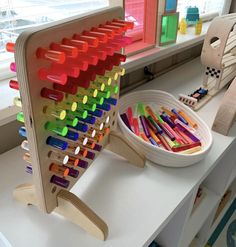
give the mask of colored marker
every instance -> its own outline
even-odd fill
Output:
[[[121,118],[126,126],[132,131],[132,130],[128,117],[126,113],[124,113],[120,115]]]
[[[146,113],[144,105],[142,103],[138,103],[137,106],[138,114],[142,116],[146,116]]]
[[[150,136],[150,135],[147,124],[146,123],[144,115],[140,115],[142,116],[139,116],[140,121],[143,128],[143,130],[145,134],[147,137],[148,139]]]
[[[197,128],[198,128],[197,122],[196,124],[186,113],[182,111],[178,111],[179,115],[183,117],[192,127],[196,129]]]
[[[133,118],[133,122],[134,132],[138,137],[140,135],[139,131],[139,127],[138,120],[137,118]]]
[[[152,137],[149,137],[149,140],[152,145],[157,146],[158,146],[158,145]]]
[[[172,151],[172,150],[165,138],[160,134],[157,134],[157,136],[161,142],[162,145],[166,150],[171,151]]]
[[[178,152],[187,150],[198,146],[201,146],[201,143],[200,142],[196,142],[194,143],[183,145],[182,145],[179,147],[173,147],[172,150],[174,152]]]
[[[127,111],[126,112],[130,125],[133,125],[133,112],[131,107],[128,107]]]
[[[144,134],[146,133],[140,133],[141,138],[145,141],[149,143],[150,143],[150,142],[146,135]]]
[[[153,118],[150,116],[147,117],[147,118],[152,125],[156,128],[156,133],[162,134],[163,132],[163,131]]]
[[[159,147],[161,145],[161,141],[160,140],[157,136],[150,127],[149,130],[150,135],[152,138],[158,145]]]
[[[177,110],[173,108],[171,111],[175,114],[180,121],[187,125],[188,125],[188,122],[179,114]]]

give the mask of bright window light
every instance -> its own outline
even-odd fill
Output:
[[[0,69],[0,79],[4,79],[2,78],[7,76],[10,72],[3,69],[9,65],[9,61],[13,59],[13,54],[6,52],[5,48],[6,42],[15,42],[15,41],[20,33],[28,28],[33,27],[50,22],[59,20],[75,15],[87,12],[92,10],[102,8],[109,5],[109,0],[53,0],[1,0],[0,3]]]

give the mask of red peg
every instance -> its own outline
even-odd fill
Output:
[[[113,47],[109,45],[103,45],[103,44],[99,46],[99,50],[100,49],[106,52],[108,54],[106,55],[112,56],[113,55],[115,51],[114,47]]]
[[[109,29],[114,31],[116,35],[117,34],[122,34],[123,32],[123,28],[112,25],[108,25],[106,24],[104,25],[100,24],[99,27]]]
[[[62,43],[66,45],[75,46],[78,50],[80,52],[87,52],[88,48],[88,43],[84,41],[80,40],[70,39],[64,38],[62,41]]]
[[[49,50],[45,49],[40,47],[40,48],[37,49],[36,54],[37,58],[41,58],[54,62],[62,64],[65,62],[66,56],[64,52]]]
[[[134,22],[124,21],[125,20],[114,19],[113,22],[124,24],[126,24],[128,28],[129,29],[133,29],[134,27]]]
[[[53,70],[48,70],[44,68],[40,68],[42,69],[39,69],[38,74],[40,79],[43,80],[52,82],[57,83],[63,85],[65,85],[67,81],[67,75],[64,73],[59,74],[55,72],[51,71]]]
[[[115,22],[111,22],[107,21],[106,24],[109,25],[116,26],[120,28],[122,28],[123,32],[126,32],[128,28],[127,25],[120,23]]]
[[[68,79],[68,83],[71,84],[73,84],[79,87],[82,87],[87,89],[88,87],[89,89],[90,84],[90,80],[88,79],[81,81],[77,79],[79,78],[75,78],[69,77]]]
[[[99,42],[98,38],[89,36],[82,35],[76,34],[74,34],[73,37],[75,40],[79,40],[87,42],[89,47],[97,47],[99,43]]]
[[[83,53],[79,54],[78,59],[81,61],[87,61],[88,63],[88,64],[92,65],[96,65],[98,62],[98,57],[94,55],[91,54],[93,53],[88,54],[90,53],[82,54]]]
[[[94,27],[90,30],[97,32],[103,33],[107,35],[108,37],[108,39],[113,39],[115,34],[115,32],[113,30],[105,28],[99,28],[101,27],[97,28]]]
[[[68,58],[67,60],[67,64],[68,66],[77,67],[82,71],[86,71],[88,68],[88,62],[86,61],[84,61],[76,59],[72,59]]]
[[[79,67],[72,66],[65,64],[64,65],[58,64],[53,63],[51,66],[51,70],[57,74],[64,73],[68,75],[68,76],[75,77],[75,78],[79,76],[80,72],[80,71]]]
[[[126,60],[126,56],[122,54],[116,53],[112,56],[115,58],[118,58],[121,62],[125,62]]]
[[[72,84],[67,83],[67,85],[63,86],[65,85],[55,84],[54,82],[53,87],[54,89],[60,91],[74,95],[77,94],[77,86]]]
[[[15,43],[9,42],[6,44],[6,50],[9,52],[13,52],[14,54],[15,50]]]
[[[76,58],[78,55],[78,50],[77,48],[73,46],[65,45],[57,43],[51,43],[50,48],[52,50],[64,52],[68,57]]]
[[[61,92],[46,88],[42,88],[41,92],[41,96],[45,98],[59,102],[61,102],[63,100],[64,96],[65,95]]]
[[[108,35],[104,33],[92,31],[84,31],[82,34],[84,35],[93,37],[98,38],[99,42],[102,43],[106,43],[108,40]]]
[[[19,83],[18,82],[14,80],[10,80],[9,83],[9,87],[16,90],[19,90]]]
[[[103,61],[105,60],[107,56],[107,52],[103,49],[97,48],[89,48],[88,53],[91,54],[92,54],[98,57],[99,60],[103,60]]]
[[[122,44],[120,42],[116,42],[115,38],[114,40],[109,41],[108,45],[112,46],[115,50],[115,51],[119,51],[122,47]]]

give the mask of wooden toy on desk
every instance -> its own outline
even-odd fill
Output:
[[[211,98],[215,95],[224,87],[231,82],[236,75],[236,59],[235,55],[236,41],[236,14],[230,14],[224,16],[216,17],[212,22],[208,29],[207,33],[205,37],[201,55],[201,62],[205,67],[205,71],[201,88],[208,91],[207,95],[200,99],[196,105],[192,109],[197,110],[207,103]]]
[[[179,32],[182,34],[186,34],[187,32],[187,23],[185,19],[186,18],[182,18],[179,24]]]
[[[203,23],[201,18],[196,22],[195,27],[195,35],[200,35],[202,31],[202,27]]]
[[[17,76],[19,83],[15,81],[10,81],[10,87],[20,90],[21,97],[14,100],[17,106],[22,107],[22,111],[17,115],[17,119],[26,125],[20,128],[19,133],[27,139],[21,145],[27,152],[23,158],[27,162],[26,171],[33,174],[33,185],[24,184],[17,187],[14,193],[15,198],[24,203],[37,205],[44,213],[57,212],[79,225],[89,233],[100,239],[105,240],[108,234],[108,225],[83,202],[76,196],[70,192],[71,188],[84,173],[98,155],[101,150],[105,147],[123,156],[136,166],[143,167],[146,160],[136,150],[121,134],[115,132],[117,123],[117,104],[119,96],[119,77],[123,75],[125,71],[119,64],[127,59],[119,52],[126,44],[124,32],[133,26],[130,22],[123,21],[123,8],[111,8],[85,15],[75,17],[51,24],[39,27],[21,34],[18,38],[15,45],[9,42],[6,49],[15,53]]]
[[[228,135],[228,133],[236,118],[236,78],[235,78],[229,87],[224,96],[216,115],[215,119],[213,123],[212,130],[224,135]]]

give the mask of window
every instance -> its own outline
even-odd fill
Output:
[[[180,18],[182,18],[186,16],[187,8],[188,6],[195,7],[195,6],[199,8],[199,14],[202,15],[209,15],[214,13],[218,13],[219,15],[228,13],[230,5],[231,0],[178,0],[177,11],[180,12]],[[224,8],[227,8],[228,6],[228,11]]]
[[[6,42],[15,42],[16,39],[21,32],[30,27],[36,26],[50,22],[55,21],[71,16],[79,14],[90,11],[96,9],[108,6],[108,0],[41,0],[1,0],[0,5],[0,69],[0,79],[6,78],[12,75],[9,70],[9,63],[13,58],[13,54],[6,52],[5,48]]]

